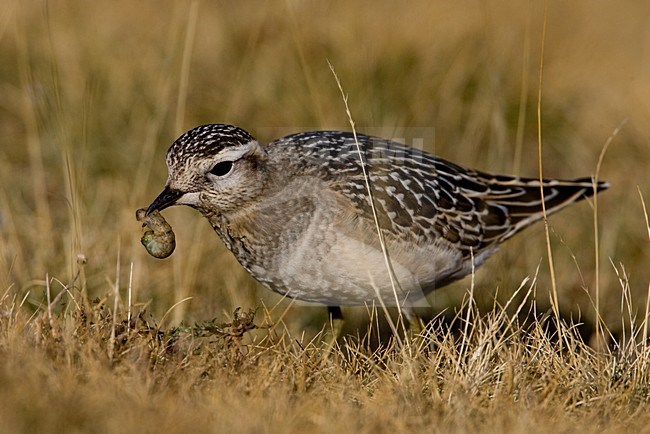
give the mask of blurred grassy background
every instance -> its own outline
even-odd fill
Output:
[[[137,302],[150,303],[150,310],[158,319],[174,303],[189,295],[194,299],[174,309],[173,322],[207,319],[241,306],[274,305],[280,298],[259,287],[239,266],[198,213],[181,207],[164,212],[177,234],[177,251],[165,262],[150,258],[139,244],[141,230],[133,215],[136,208],[149,204],[165,183],[164,155],[171,142],[185,130],[202,123],[233,123],[246,129],[264,143],[288,132],[317,128],[349,128],[341,97],[326,62],[330,61],[342,79],[358,129],[434,128],[435,136],[424,147],[459,164],[487,171],[537,176],[536,108],[543,6],[533,1],[453,2],[414,1],[405,6],[385,1],[367,3],[335,2],[132,2],[120,0],[101,7],[84,1],[46,2],[7,0],[0,12],[0,290],[10,289],[36,307],[43,303],[46,272],[62,282],[51,287],[56,292],[75,277],[79,254],[88,260],[77,283],[95,297],[110,293],[117,277],[124,298],[130,284]],[[601,245],[600,302],[605,320],[615,329],[620,321],[621,284],[612,263],[629,275],[635,305],[643,307],[650,278],[647,231],[637,186],[650,202],[650,3],[585,1],[549,2],[543,88],[543,147],[545,176],[568,178],[593,175],[600,152],[613,131],[625,121],[606,154],[600,176],[613,184],[598,202]],[[594,215],[584,202],[551,219],[555,262],[562,309],[590,320],[594,317],[589,295],[595,297]],[[477,274],[476,295],[485,306],[497,295],[504,300],[541,262],[537,297],[544,306],[550,286],[542,224],[513,239]],[[455,306],[469,284],[467,279],[428,297],[437,310]],[[297,327],[321,326],[326,310],[294,307],[286,319]],[[183,81],[183,56],[187,59],[187,81]]]

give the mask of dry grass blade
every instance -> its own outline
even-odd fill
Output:
[[[399,308],[400,318],[397,327],[393,322],[389,314],[385,303],[382,299],[376,286],[373,286],[375,290],[380,304],[392,329],[401,346],[401,339],[398,332],[398,327],[400,323],[405,330],[405,322],[402,318],[402,309],[398,294],[398,284],[391,265],[389,255],[379,223],[375,201],[365,163],[365,159],[358,141],[355,125],[348,104],[348,98],[343,89],[339,78],[330,62],[328,61],[329,67],[335,79],[344,103],[346,112],[354,137],[355,142],[365,183],[366,191],[372,212],[373,218],[386,267],[395,299],[395,305]],[[371,280],[374,276],[368,276]]]
[[[544,0],[544,6],[543,21],[541,35],[541,41],[539,69],[539,76],[537,90],[537,130],[538,152],[538,173],[540,185],[540,191],[546,244],[547,250],[546,252],[548,260],[551,283],[551,304],[556,318],[558,329],[560,325],[559,300],[552,246],[551,243],[545,196],[543,185],[544,174],[543,169],[542,136],[542,92],[544,65],[544,54],[546,43],[546,37],[548,14],[548,1]]]
[[[639,194],[643,210],[647,232],[648,232],[648,238],[650,241],[650,221],[648,215],[647,208],[644,200],[643,195],[639,187],[640,186],[637,186],[637,190]]]

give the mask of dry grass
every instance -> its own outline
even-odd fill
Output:
[[[140,229],[133,212],[153,199],[165,181],[163,157],[169,143],[186,128],[205,122],[230,122],[246,128],[264,142],[288,132],[325,127],[350,129],[338,89],[327,65],[329,59],[343,82],[357,130],[406,137],[425,137],[424,147],[461,164],[495,172],[538,174],[536,104],[543,7],[533,2],[413,2],[406,8],[378,0],[370,7],[344,2],[268,2],[253,9],[244,4],[201,2],[116,2],[110,10],[79,1],[37,3],[12,0],[0,12],[0,431],[172,431],[393,431],[397,430],[478,431],[643,431],[648,425],[648,240],[650,232],[642,200],[650,195],[647,173],[650,106],[648,7],[643,2],[625,7],[582,1],[549,5],[542,100],[543,162],[547,176],[568,177],[594,175],[604,143],[625,120],[606,152],[598,175],[614,186],[598,200],[598,226],[586,203],[566,210],[549,221],[560,311],[585,326],[558,325],[548,312],[551,288],[542,224],[510,242],[473,277],[431,295],[429,313],[447,309],[420,338],[397,345],[376,313],[350,309],[347,340],[328,352],[320,341],[325,309],[286,302],[256,286],[197,215],[187,208],[164,211],[177,234],[178,250],[165,262],[149,258],[139,244]],[[606,347],[592,338],[597,317],[613,336]],[[474,300],[464,301],[471,285]]]
[[[142,311],[129,321],[124,313],[113,319],[108,299],[82,303],[83,295],[75,294],[80,306],[49,319],[46,312],[30,318],[19,305],[3,299],[0,337],[1,431],[6,432],[101,431],[118,432],[214,432],[231,431],[320,432],[343,431],[370,432],[417,431],[516,432],[533,429],[537,432],[596,432],[646,428],[650,380],[648,373],[650,354],[647,345],[628,343],[612,352],[598,353],[585,344],[574,328],[564,326],[554,331],[552,317],[523,324],[499,307],[483,317],[471,308],[469,328],[459,316],[450,323],[434,320],[420,338],[406,340],[401,348],[391,338],[378,347],[368,344],[375,329],[359,338],[350,337],[328,352],[317,338],[309,342],[282,329],[248,313],[236,312],[232,321],[222,325],[211,321],[194,326],[161,329]],[[526,284],[521,289],[530,295],[534,285]]]

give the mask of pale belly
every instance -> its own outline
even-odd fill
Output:
[[[458,271],[460,258],[432,246],[419,247],[389,246],[388,262],[382,250],[353,238],[337,232],[315,232],[306,234],[300,241],[282,255],[273,273],[273,282],[266,281],[262,276],[270,274],[266,270],[251,268],[251,273],[272,289],[298,300],[340,306],[383,304],[387,306],[414,306],[420,304],[427,305],[424,296],[436,288],[437,283]]]

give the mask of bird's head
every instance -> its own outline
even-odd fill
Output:
[[[219,124],[211,124],[193,128],[182,135],[172,144],[167,153],[166,162],[168,169],[168,179],[164,189],[147,209],[147,214],[174,205],[187,205],[205,213],[223,213],[235,209],[258,195],[264,189],[266,153],[256,140],[247,132],[235,126]]]

